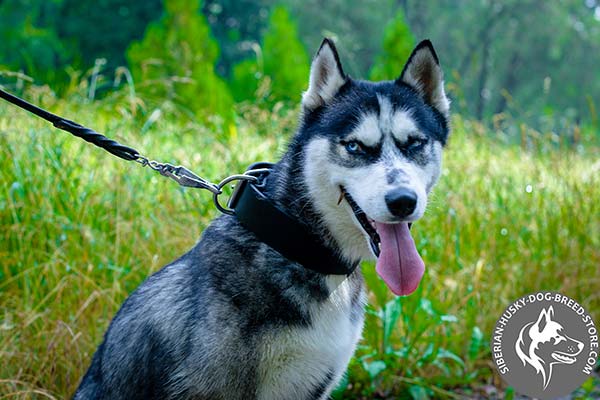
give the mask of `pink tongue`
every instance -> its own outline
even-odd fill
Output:
[[[385,224],[376,222],[376,229],[381,239],[380,248],[380,254],[377,261],[376,267],[376,271],[385,282],[393,293],[397,295],[409,295],[416,289],[424,273],[424,263],[417,251],[414,241],[411,237],[407,223],[391,224]]]

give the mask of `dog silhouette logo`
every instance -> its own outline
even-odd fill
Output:
[[[506,308],[495,325],[490,342],[493,361],[498,373],[503,380],[516,391],[522,394],[543,400],[552,399],[568,395],[582,384],[593,373],[600,350],[597,331],[590,313],[581,305],[574,300],[559,293],[547,292],[537,292],[520,297]]]
[[[571,337],[566,334],[565,329],[561,323],[554,319],[554,308],[551,306],[546,309],[542,309],[536,321],[533,321],[527,324],[520,330],[518,339],[515,345],[515,349],[517,354],[524,366],[528,364],[535,369],[537,373],[541,374],[543,382],[543,389],[545,390],[550,382],[554,366],[558,364],[573,364],[577,361],[576,357],[582,352],[584,346],[583,342]]]

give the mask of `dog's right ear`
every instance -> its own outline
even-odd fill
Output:
[[[428,40],[422,40],[415,48],[409,58],[400,76],[396,81],[398,83],[403,83],[412,87],[422,96],[426,103],[438,110],[442,115],[448,118],[450,102],[445,93],[444,88],[443,72],[439,64],[439,60],[431,42]]]
[[[332,40],[325,38],[313,60],[311,67],[308,91],[303,94],[302,101],[303,110],[313,110],[330,102],[340,89],[346,82],[347,78],[342,68],[336,48]]]

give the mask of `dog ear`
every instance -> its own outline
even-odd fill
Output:
[[[332,100],[339,90],[346,82],[347,78],[342,68],[336,48],[332,40],[325,38],[322,43],[312,62],[308,90],[303,94],[302,101],[303,108],[307,110],[312,110],[318,107],[326,104]]]
[[[426,103],[438,110],[445,117],[449,117],[449,108],[450,102],[445,93],[444,88],[443,72],[439,64],[439,60],[431,42],[428,40],[422,40],[416,47],[411,54],[400,76],[396,81],[398,83],[404,83],[414,88],[422,96]]]

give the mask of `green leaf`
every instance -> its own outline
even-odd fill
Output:
[[[428,364],[433,360],[435,360],[438,356],[439,348],[432,343],[429,343],[419,360],[421,364],[419,365],[424,365]]]
[[[437,359],[449,359],[454,361],[458,363],[461,367],[465,368],[465,364],[464,362],[459,356],[452,352],[448,350],[441,348],[440,348],[437,354]]]
[[[386,363],[380,360],[374,360],[376,361],[368,362],[363,362],[363,367],[367,372],[372,380],[384,370],[387,368]]]
[[[441,321],[446,322],[458,322],[458,318],[457,317],[453,315],[449,315],[445,314],[446,315],[441,315]]]
[[[397,356],[399,358],[404,359],[408,358],[409,353],[409,349],[406,347],[402,347],[402,348],[398,350],[393,352],[393,354]]]
[[[477,356],[482,345],[483,335],[480,329],[476,326],[472,328],[471,340],[469,345],[468,356],[469,360],[473,360],[477,359]]]
[[[383,310],[383,326],[384,330],[383,343],[383,349],[386,354],[391,352],[391,343],[390,339],[397,322],[402,310],[401,297],[397,297],[387,303],[386,304]]]
[[[425,311],[428,315],[433,316],[437,316],[439,315],[434,309],[432,304],[430,300],[425,298],[423,298],[419,300],[419,309]]]
[[[378,354],[377,351],[373,351],[373,352],[368,353],[358,358],[364,363],[369,359],[374,357]]]
[[[409,388],[409,392],[413,399],[418,400],[427,400],[430,398],[427,392],[427,389],[421,386],[415,385],[414,385]]]

